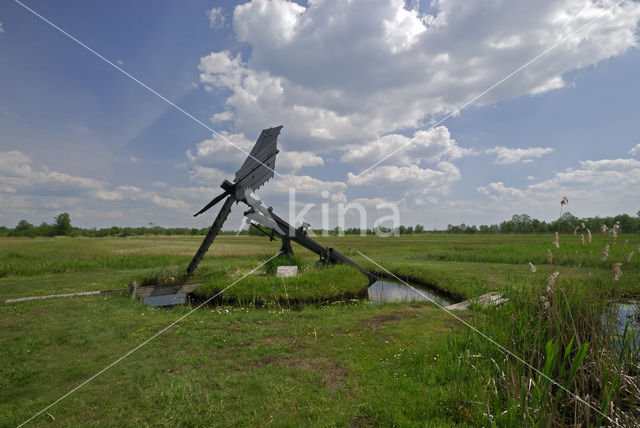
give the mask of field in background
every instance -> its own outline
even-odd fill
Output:
[[[261,296],[263,304],[284,285],[274,280],[260,290],[260,277],[253,277],[224,294],[239,305],[201,309],[152,342],[38,418],[39,423],[49,420],[64,425],[137,425],[145,422],[162,425],[261,424],[382,425],[421,425],[426,419],[437,425],[462,425],[522,423],[523,413],[502,394],[493,394],[487,386],[496,374],[492,363],[468,360],[480,346],[486,356],[495,351],[478,344],[457,321],[429,304],[371,305],[343,292],[361,278],[348,269],[309,274],[300,288],[286,290],[313,304],[298,311],[281,303],[254,310],[251,303]],[[627,259],[640,243],[640,235],[620,235],[617,240],[599,234],[583,246],[578,235],[561,235],[558,250],[552,245],[553,235],[420,235],[385,238],[356,236],[317,238],[369,268],[380,271],[357,252],[361,253],[404,278],[430,284],[461,298],[473,297],[491,290],[501,290],[510,295],[523,320],[531,301],[538,303],[551,272],[560,271],[558,282],[568,282],[566,289],[604,291],[608,297],[640,296],[640,253]],[[162,310],[128,300],[127,296],[91,296],[0,305],[3,365],[0,369],[0,425],[15,426],[189,310],[188,306]],[[124,288],[131,280],[172,277],[183,272],[202,237],[180,237],[0,239],[0,299],[69,292]],[[200,277],[211,288],[230,283],[277,252],[280,244],[252,236],[220,236],[200,266]],[[508,319],[507,310],[481,311],[468,320]],[[295,245],[294,249],[313,271],[314,255]],[[534,348],[530,360],[544,365],[544,345],[541,341],[541,357]],[[621,263],[622,276],[615,282],[610,280],[615,263]],[[329,281],[335,280],[335,292],[327,293]],[[609,245],[609,257],[601,259],[604,246]],[[510,364],[495,357],[503,370]],[[554,264],[547,264],[550,250]],[[528,262],[536,266],[536,272],[531,272]],[[352,291],[367,286],[359,283]]]

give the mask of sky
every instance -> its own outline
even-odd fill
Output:
[[[359,212],[350,208],[343,223],[339,212],[354,203],[366,208],[366,226],[391,213],[388,203],[398,207],[400,223],[441,229],[450,224],[493,224],[522,212],[543,220],[557,219],[563,195],[570,201],[564,209],[580,217],[626,213],[634,216],[640,209],[640,53],[638,49],[640,3],[635,1],[539,0],[342,1],[320,0],[305,2],[254,0],[245,3],[208,1],[100,2],[42,0],[0,2],[0,225],[14,227],[22,218],[37,225],[67,211],[74,225],[85,227],[132,226],[203,227],[211,223],[216,210],[194,219],[191,215],[219,193],[221,181],[232,178],[262,129],[282,125],[275,177],[255,193],[283,217],[302,218],[314,227],[360,226]],[[225,229],[239,228],[245,207],[235,207]]]

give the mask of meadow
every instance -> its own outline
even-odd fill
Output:
[[[105,295],[6,303],[0,306],[1,337],[0,398],[0,426],[18,425],[228,285],[240,280],[210,305],[204,306],[33,420],[32,424],[119,426],[157,425],[162,426],[260,425],[289,426],[434,426],[611,424],[610,417],[629,427],[640,422],[638,350],[629,332],[616,335],[602,318],[614,300],[640,298],[640,235],[593,235],[593,241],[581,244],[579,235],[561,234],[556,249],[553,235],[473,235],[428,234],[385,238],[372,236],[318,237],[319,243],[330,245],[373,271],[384,273],[362,255],[415,286],[435,288],[457,299],[468,299],[496,289],[511,300],[500,307],[484,308],[477,305],[457,316],[525,360],[524,364],[431,303],[373,304],[365,299],[368,282],[357,270],[345,266],[317,269],[314,255],[294,245],[302,269],[299,277],[283,279],[261,273],[240,279],[277,252],[280,244],[255,236],[220,236],[201,264],[196,278],[204,282],[191,305],[156,309],[122,295]],[[0,299],[60,293],[124,288],[130,281],[164,280],[181,275],[202,238],[195,236],[115,238],[0,238]],[[559,386],[586,398],[594,409],[577,400]],[[614,280],[616,268],[622,275]]]

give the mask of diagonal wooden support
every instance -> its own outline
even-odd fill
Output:
[[[229,196],[226,200],[208,232],[199,249],[193,258],[187,269],[187,276],[190,277],[193,273],[204,256],[226,220],[231,210],[232,205],[235,201],[234,196]]]

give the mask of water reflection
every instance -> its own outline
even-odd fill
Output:
[[[419,292],[403,284],[390,281],[386,281],[378,280],[368,288],[368,296],[370,301],[378,303],[397,302],[424,301],[434,301],[443,306],[449,306],[452,302],[430,291],[420,289]]]
[[[629,334],[634,336],[635,347],[640,347],[640,301],[631,301],[629,302],[614,303],[612,309],[612,315],[614,318],[616,324],[616,330],[619,335],[623,335],[625,330],[626,323],[629,321]]]

